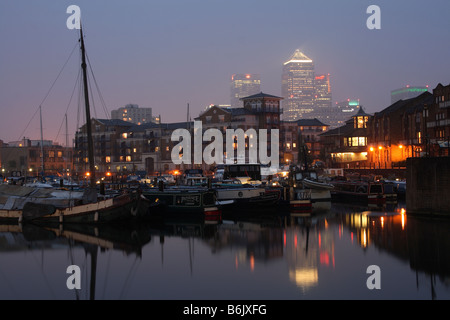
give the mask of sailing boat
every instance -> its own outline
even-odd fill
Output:
[[[87,137],[88,143],[88,155],[90,171],[90,182],[88,187],[84,191],[82,199],[71,199],[70,205],[59,207],[50,203],[44,203],[36,199],[31,199],[20,208],[3,208],[0,212],[0,220],[4,220],[22,222],[30,221],[68,223],[103,223],[121,221],[136,218],[140,218],[146,214],[151,205],[151,201],[139,194],[135,193],[125,193],[113,198],[99,199],[96,184],[94,159],[92,130],[88,92],[86,55],[82,28],[80,28],[80,38],[82,61],[82,68],[85,104]]]

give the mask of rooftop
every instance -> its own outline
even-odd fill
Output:
[[[240,98],[240,100],[255,99],[265,98],[278,99],[283,99],[283,98],[276,96],[267,94],[265,93],[261,92],[257,94],[256,94],[246,97]]]
[[[298,49],[294,52],[294,53],[290,58],[289,60],[284,63],[284,65],[291,63],[312,63],[313,61]]]

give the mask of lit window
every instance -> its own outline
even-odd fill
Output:
[[[131,156],[126,156],[126,162],[131,162]]]
[[[127,133],[123,133],[122,136],[124,139],[127,139],[127,135],[128,137]]]
[[[106,163],[110,163],[111,161],[111,157],[110,156],[106,156],[105,161]]]
[[[358,145],[361,146],[366,146],[366,139],[368,138],[364,137],[358,137]]]

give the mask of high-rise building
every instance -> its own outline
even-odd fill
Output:
[[[283,111],[283,120],[292,121],[302,118],[310,118],[308,114],[314,111],[315,95],[315,73],[313,60],[308,57],[298,49],[297,49],[287,62],[283,63],[282,83]]]
[[[400,100],[406,100],[412,98],[414,98],[425,92],[428,92],[428,86],[410,86],[408,85],[404,87],[394,90],[391,91],[391,104],[392,104]]]
[[[320,111],[320,109],[324,109],[332,107],[332,98],[330,82],[330,74],[321,74],[315,76],[315,87],[316,91],[315,98],[315,103],[316,111]]]
[[[141,108],[135,104],[127,104],[126,106],[115,110],[111,110],[111,118],[114,119],[121,120],[132,123],[140,125],[145,123],[158,122],[152,116],[152,108]]]
[[[241,98],[247,97],[261,92],[261,80],[259,74],[233,74],[231,78],[231,100],[230,100],[232,108],[237,108],[242,107],[242,103]]]
[[[349,119],[360,110],[360,104],[359,99],[348,99],[341,102],[337,102],[331,107],[326,107],[322,108],[327,112],[323,112],[316,116],[315,117],[324,123],[329,125],[331,129],[341,126]]]

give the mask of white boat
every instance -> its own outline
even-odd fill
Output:
[[[296,188],[302,187],[303,189],[310,190],[311,196],[311,202],[331,201],[331,190],[333,190],[334,186],[325,182],[319,181],[316,171],[307,170],[309,171],[300,171],[294,173],[295,185]]]

